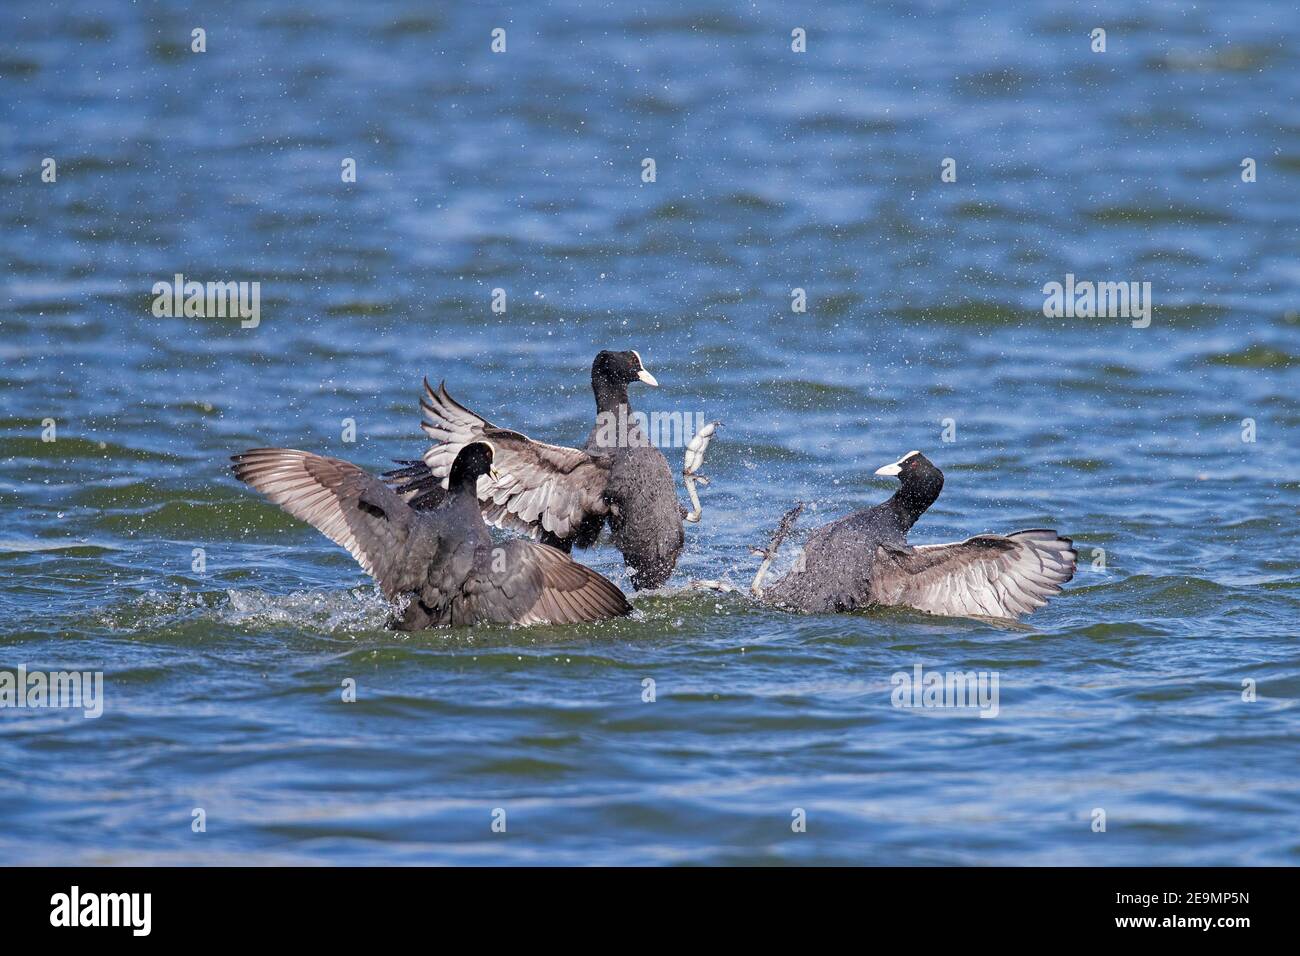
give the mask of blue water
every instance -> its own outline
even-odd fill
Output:
[[[727,3],[445,5],[411,2],[198,5],[8,1],[0,11],[0,435],[0,670],[102,670],[104,713],[0,709],[0,863],[439,863],[1294,864],[1300,861],[1300,536],[1300,21],[1290,3]],[[226,456],[255,444],[303,447],[377,469],[423,450],[416,399],[425,374],[492,419],[553,442],[580,443],[592,422],[589,361],[599,348],[637,348],[663,387],[633,391],[638,407],[724,420],[704,471],[714,480],[669,589],[636,597],[634,619],[579,627],[391,634],[385,606],[348,555],[229,478]],[[918,544],[1046,525],[1075,538],[1081,570],[1064,593],[1018,628],[902,611],[795,617],[685,586],[702,577],[746,585],[771,527],[795,499],[809,502],[800,531],[885,498],[893,488],[871,472],[918,447],[947,472],[945,493],[912,533]],[[998,672],[998,717],[892,707],[892,674],[925,669]],[[151,286],[178,273],[203,281],[260,281],[261,320],[153,317]],[[1045,318],[1042,287],[1066,277],[1152,284],[1150,327],[1122,318]],[[606,547],[581,557],[627,587],[620,559]],[[807,29],[808,53],[790,52],[793,28]],[[190,52],[192,28],[206,29],[207,53]],[[1107,29],[1107,52],[1090,51],[1092,28]],[[807,290],[807,313],[791,312],[793,288]]]

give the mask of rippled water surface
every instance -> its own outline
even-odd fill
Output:
[[[1300,21],[1290,3],[1019,3],[621,4],[233,3],[190,11],[179,5],[9,1],[0,12],[0,360],[0,669],[104,671],[104,715],[0,709],[0,861],[24,863],[1298,863],[1300,639]],[[417,387],[425,374],[495,421],[559,443],[580,443],[593,419],[587,368],[599,347],[637,348],[663,387],[633,392],[639,407],[724,420],[707,465],[706,511],[667,590],[636,596],[634,619],[579,627],[391,634],[384,605],[348,555],[230,479],[226,456],[251,445],[290,445],[344,457],[372,469],[421,452]],[[769,530],[794,499],[810,502],[802,531],[892,493],[872,471],[917,447],[947,472],[945,493],[912,534],[917,543],[1046,525],[1075,538],[1082,567],[1067,591],[1018,629],[902,611],[797,618],[684,586],[695,577],[747,582]],[[893,708],[890,675],[915,667],[999,673],[998,718]],[[152,316],[150,288],[175,275],[261,282],[261,322]],[[1153,284],[1150,327],[1121,318],[1044,318],[1042,289],[1066,277]],[[627,585],[617,554],[601,548],[583,558]],[[808,30],[808,53],[790,52],[793,28]],[[207,53],[189,51],[193,27],[207,29]],[[808,312],[791,313],[791,289],[806,289]],[[488,50],[496,26],[507,29],[507,53]],[[1105,54],[1088,49],[1096,26],[1108,29]],[[506,314],[489,309],[494,288],[507,290]],[[356,159],[357,182],[341,183],[342,160]],[[940,182],[943,159],[956,159],[957,182]]]

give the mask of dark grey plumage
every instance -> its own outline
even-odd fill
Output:
[[[437,505],[445,491],[443,482],[459,449],[476,440],[488,441],[495,447],[498,478],[481,481],[477,489],[485,522],[496,527],[520,531],[564,551],[592,546],[606,523],[630,570],[635,589],[660,587],[670,576],[684,544],[683,515],[669,464],[635,422],[627,395],[628,384],[639,380],[657,386],[637,352],[600,352],[592,364],[592,385],[597,407],[597,421],[582,449],[537,442],[518,432],[494,425],[452,399],[443,382],[436,390],[425,380],[423,431],[436,442],[424,455],[423,463],[408,461],[384,476],[416,510]]]
[[[910,547],[906,536],[916,521],[937,499],[943,487],[943,473],[919,452],[912,452],[876,473],[900,477],[900,490],[887,501],[814,530],[795,569],[761,592],[764,602],[808,612],[844,611],[871,605],[898,605],[950,616],[1017,618],[1045,604],[1074,574],[1077,555],[1070,540],[1050,530],[1034,529],[1007,535],[980,535],[961,542]]]
[[[451,464],[448,487],[435,508],[417,512],[381,481],[348,462],[290,449],[260,448],[232,456],[234,476],[258,490],[289,513],[311,524],[348,551],[400,609],[391,624],[401,630],[418,630],[436,626],[486,623],[565,624],[605,619],[626,614],[632,609],[616,585],[552,547],[523,539],[494,544],[481,515],[474,489],[481,477],[490,477],[494,452],[488,444],[477,442],[466,445]]]

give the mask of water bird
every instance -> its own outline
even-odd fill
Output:
[[[494,446],[476,441],[461,446],[450,465],[447,491],[435,507],[418,512],[379,479],[348,462],[293,449],[255,448],[232,457],[234,475],[290,514],[307,522],[348,551],[398,609],[389,625],[410,632],[440,626],[481,624],[569,624],[627,615],[632,609],[619,587],[554,547],[521,538],[495,544],[481,514],[475,490],[481,479],[493,477]]]
[[[480,482],[477,490],[485,521],[494,527],[519,531],[565,552],[594,545],[606,524],[630,571],[630,580],[635,590],[658,588],[670,577],[684,545],[684,522],[697,522],[702,512],[695,485],[709,483],[699,472],[705,450],[720,424],[713,421],[697,432],[687,445],[682,475],[694,510],[688,511],[680,504],[667,460],[644,433],[629,403],[628,386],[636,382],[658,386],[636,351],[603,351],[595,357],[590,372],[597,413],[596,422],[582,448],[545,444],[511,429],[498,427],[454,400],[443,382],[435,389],[424,381],[422,430],[435,442],[418,461],[396,461],[401,467],[383,476],[416,511],[437,506],[447,491],[447,478],[454,458],[467,443],[484,440],[495,447],[497,476]]]
[[[902,606],[941,615],[1016,619],[1044,605],[1075,573],[1077,554],[1070,540],[1049,529],[1028,529],[1007,535],[981,534],[960,542],[911,546],[907,540],[909,530],[942,493],[944,474],[919,451],[912,451],[874,474],[897,477],[901,486],[889,500],[823,526],[811,533],[794,568],[765,590],[761,584],[775,552],[798,513],[798,507],[785,515],[750,589],[766,604],[815,613],[846,611],[873,605]]]

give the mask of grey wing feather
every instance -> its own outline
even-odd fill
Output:
[[[390,598],[421,584],[437,541],[425,531],[417,514],[381,481],[348,462],[293,449],[257,448],[232,456],[234,476],[253,487],[288,513],[311,524],[347,550]]]
[[[906,549],[881,547],[877,552],[871,580],[871,599],[878,604],[906,606],[933,613],[955,616],[1018,618],[1044,605],[1075,573],[1077,554],[1070,540],[1048,529],[1031,529],[1008,535],[979,535],[958,543],[926,545]]]
[[[503,561],[485,561],[462,585],[462,617],[467,620],[510,622],[526,625],[545,623],[564,624],[601,620],[628,614],[632,608],[618,587],[595,571],[575,562],[562,552],[547,545],[518,539],[506,543]]]
[[[485,522],[497,527],[521,531],[538,538],[544,530],[561,539],[570,538],[587,518],[609,513],[604,493],[609,473],[609,463],[595,458],[580,449],[537,442],[518,432],[497,427],[455,401],[442,383],[435,391],[425,379],[421,404],[425,418],[421,428],[435,443],[425,452],[424,461],[437,480],[444,483],[455,457],[468,442],[487,441],[495,448],[494,465],[499,478],[481,477],[477,488]]]

